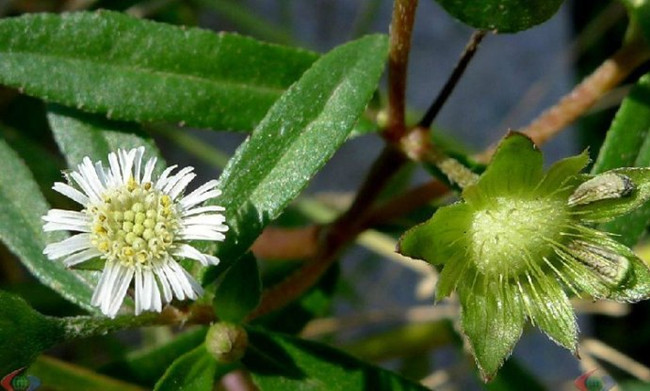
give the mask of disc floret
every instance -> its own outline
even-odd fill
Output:
[[[109,190],[103,197],[100,203],[91,206],[85,211],[91,220],[92,232],[90,236],[91,244],[97,248],[106,260],[119,261],[124,267],[142,267],[151,268],[153,262],[170,257],[174,249],[174,242],[179,226],[179,214],[173,204],[170,196],[153,187],[151,182],[139,184],[131,177],[126,186]]]

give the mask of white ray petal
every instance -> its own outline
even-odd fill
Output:
[[[155,188],[158,189],[162,189],[168,180],[168,177],[173,170],[178,166],[176,165],[172,165],[164,170],[158,179],[155,184]]]
[[[111,300],[109,305],[104,312],[108,317],[114,318],[118,311],[126,295],[127,290],[132,280],[134,272],[134,268],[126,267],[120,267],[119,273],[114,285],[113,289],[111,293]]]
[[[70,267],[86,261],[94,258],[101,257],[102,253],[93,247],[69,256],[62,261],[66,267]]]
[[[181,257],[192,259],[200,262],[203,266],[208,266],[208,260],[205,255],[193,247],[187,244],[182,244],[175,251],[174,255]]]
[[[99,202],[101,201],[99,193],[88,182],[84,177],[84,176],[77,172],[74,171],[70,173],[70,177],[75,181],[92,202]]]
[[[136,182],[137,183],[141,183],[141,178],[142,158],[145,152],[145,148],[141,146],[135,149],[134,170],[134,178]]]
[[[186,297],[190,299],[196,299],[198,293],[202,293],[202,288],[186,270],[176,262],[170,262],[170,268],[173,270],[178,281],[181,285],[184,291]]]
[[[190,299],[195,299],[202,295],[203,295],[203,289],[199,283],[195,280],[193,276],[179,265],[178,266],[182,271],[187,283],[191,289],[192,291],[192,296],[189,296]]]
[[[88,224],[82,225],[74,223],[62,222],[48,222],[43,226],[43,230],[46,232],[65,230],[63,231],[87,232],[92,232]]]
[[[202,225],[210,227],[221,226],[225,221],[225,216],[221,214],[201,214],[203,215],[198,215],[182,219],[182,223],[184,226],[195,225]]]
[[[47,255],[49,259],[57,259],[67,255],[75,253],[75,252],[87,249],[91,247],[90,240],[90,235],[86,233],[82,233],[70,237],[61,241],[47,245],[43,251],[43,254]]]
[[[78,167],[80,174],[85,178],[87,182],[100,197],[105,190],[105,188],[97,173],[97,171],[91,161],[88,157],[84,157],[83,161]]]
[[[117,274],[119,267],[119,262],[106,262],[104,269],[93,294],[91,301],[91,305],[102,307],[104,301],[110,300],[110,293],[112,288],[113,282]]]
[[[104,186],[105,189],[109,184],[109,182],[105,168],[103,166],[103,162],[99,161],[95,163],[95,170],[98,176],[98,177]]]
[[[143,271],[144,283],[144,289],[149,292],[149,296],[150,300],[148,309],[159,312],[162,310],[162,306],[159,287],[157,285],[154,273],[149,269]]]
[[[169,177],[165,184],[161,189],[164,193],[170,194],[170,190],[180,181],[184,179],[186,176],[193,175],[192,178],[196,175],[191,172],[195,169],[190,166],[185,167],[175,174],[170,176]]]
[[[67,184],[61,182],[57,182],[53,185],[52,189],[80,204],[86,206],[89,202],[89,198],[78,190]]]
[[[162,265],[154,268],[154,272],[158,278],[159,281],[162,287],[162,296],[164,303],[169,303],[173,298],[172,291],[168,280],[165,274]]]
[[[186,189],[189,184],[196,176],[196,174],[188,174],[172,186],[167,192],[172,199],[172,200],[176,200],[179,195]]]
[[[199,187],[179,201],[180,204],[183,209],[188,209],[208,199],[218,197],[222,193],[221,190],[214,188],[220,183],[216,180],[212,180]]]
[[[191,226],[187,227],[183,227],[178,236],[183,239],[196,240],[206,240],[221,241],[225,239],[225,235],[221,232],[225,231],[220,227],[220,231],[209,229],[205,227],[201,226]],[[228,228],[224,226],[227,229]]]
[[[145,169],[144,174],[142,178],[142,182],[141,183],[151,182],[152,181],[152,177],[153,171],[154,170],[157,159],[156,157],[151,157],[147,162],[145,166]]]
[[[145,297],[144,299],[143,277],[141,268],[134,271],[134,279],[133,277],[134,282],[135,294],[135,315],[139,315],[144,308],[146,311]]]
[[[120,165],[121,171],[121,175],[125,184],[131,178],[132,174],[133,162],[135,154],[135,150],[131,150],[127,151],[123,149],[118,149],[118,160]]]
[[[115,186],[120,185],[125,183],[125,180],[122,178],[121,171],[117,156],[114,152],[110,152],[108,156],[112,181],[112,185]]]
[[[176,298],[180,300],[185,300],[185,295],[184,288],[182,284],[179,280],[177,275],[172,267],[176,263],[173,261],[171,261],[162,267],[162,271],[166,277],[173,291]]]
[[[69,221],[73,221],[81,223],[91,223],[91,218],[87,214],[82,212],[59,209],[50,209],[47,214],[43,216],[43,220],[48,221],[53,221],[55,222],[59,219]]]
[[[212,212],[221,212],[225,211],[225,208],[221,206],[215,205],[210,205],[206,206],[198,207],[194,208],[185,210],[180,213],[183,217]]]

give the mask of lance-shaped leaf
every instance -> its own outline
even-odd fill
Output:
[[[43,222],[41,218],[50,208],[47,204],[27,167],[20,159],[4,142],[0,140],[0,154],[4,165],[0,173],[0,239],[42,283],[56,291],[67,299],[92,312],[97,311],[90,303],[92,292],[92,284],[88,275],[84,272],[72,272],[64,267],[63,263],[50,261],[42,252],[49,238],[42,230]]]
[[[48,101],[75,107],[117,119],[136,121],[165,121],[215,129],[248,130],[254,127],[273,103],[318,57],[312,52],[268,44],[234,34],[219,33],[193,28],[182,28],[133,18],[120,13],[101,11],[73,13],[60,15],[39,14],[3,19],[0,23],[0,83],[18,88],[25,93]]]
[[[346,139],[373,94],[383,69],[387,51],[387,38],[382,35],[371,35],[338,47],[319,59],[309,71],[278,100],[248,140],[239,148],[222,175],[220,184],[223,194],[218,200],[226,209],[227,222],[230,228],[225,242],[218,247],[218,254],[222,262],[232,262],[247,250],[266,224],[280,215],[289,202],[294,199]]]

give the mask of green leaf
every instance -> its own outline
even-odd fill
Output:
[[[489,283],[478,277],[474,284],[459,284],[458,291],[462,307],[461,320],[462,330],[468,339],[483,379],[487,381],[493,377],[506,359],[511,353],[522,333],[525,319],[523,305],[511,286],[499,287],[498,283]]]
[[[130,149],[142,146],[146,147],[144,160],[154,156],[161,160],[160,154],[152,139],[145,135],[139,125],[132,123],[109,120],[102,116],[86,113],[59,105],[50,105],[48,109],[48,120],[56,141],[68,164],[69,168],[74,169],[82,160],[87,155],[93,162],[100,161],[107,163],[108,154],[120,148],[125,149]]]
[[[592,169],[593,174],[601,173],[616,168],[635,165],[647,137],[650,126],[650,74],[646,74],[636,84],[622,103],[612,123]]]
[[[65,336],[62,324],[55,319],[44,316],[34,310],[21,298],[15,295],[0,291],[0,351],[4,352],[0,357],[0,376],[4,376],[12,371],[22,368],[30,364],[40,352],[62,341]]]
[[[82,391],[93,391],[97,390],[108,391],[143,391],[146,389],[99,374],[80,366],[61,361],[51,357],[41,356],[29,368],[27,373],[36,377],[40,380],[42,384],[46,385],[48,390],[56,390],[65,391],[69,390]]]
[[[371,35],[336,48],[319,59],[276,103],[250,137],[238,150],[221,176],[220,187],[224,194],[217,201],[226,207],[226,220],[230,230],[224,243],[218,246],[218,254],[222,262],[233,261],[246,251],[268,223],[279,216],[289,202],[293,200],[346,139],[373,94],[383,69],[387,53],[387,38],[382,35]]]
[[[471,244],[462,239],[471,225],[474,209],[466,203],[458,203],[451,205],[445,206],[438,209],[431,219],[410,229],[400,239],[398,246],[398,252],[411,258],[424,260],[434,265],[445,264],[466,258],[465,253],[467,247]]]
[[[538,191],[547,193],[548,194],[557,194],[559,189],[570,180],[575,181],[581,171],[586,167],[589,162],[589,155],[587,149],[580,154],[562,159],[554,163],[549,169],[539,186]],[[569,191],[573,191],[570,187]]]
[[[248,328],[250,346],[242,362],[250,372],[254,382],[260,389],[267,391],[282,390],[323,390],[332,391],[371,390],[375,391],[388,390],[394,391],[417,390],[426,390],[423,386],[409,381],[392,372],[365,363],[325,345],[280,334],[270,333],[258,329]]]
[[[222,321],[236,323],[242,322],[251,311],[256,308],[260,300],[262,287],[256,260],[254,256],[249,253],[238,260],[233,264],[225,274],[222,281],[217,288],[213,302],[216,316]]]
[[[137,351],[120,361],[112,363],[101,370],[101,372],[122,379],[146,386],[152,386],[165,372],[168,367],[180,356],[195,348],[204,342],[207,329],[205,327],[201,327],[178,335],[171,341],[163,345],[141,351]]]
[[[176,359],[161,378],[156,384],[154,390],[157,391],[174,391],[179,390],[212,391],[218,364],[210,354],[205,350],[205,345],[201,345]]]
[[[465,200],[476,205],[484,204],[485,200],[480,197],[474,197],[478,189],[483,190],[480,192],[494,197],[534,191],[543,177],[543,157],[541,151],[534,145],[533,141],[522,133],[510,132],[499,144],[495,153],[485,171],[481,176],[477,184],[473,186],[468,186],[462,195]]]
[[[92,292],[92,284],[90,276],[84,272],[73,272],[65,268],[62,263],[49,260],[42,252],[49,239],[63,239],[56,235],[46,235],[43,231],[41,217],[46,214],[49,208],[31,174],[19,157],[0,139],[0,155],[3,161],[3,168],[0,172],[0,238],[5,244],[21,261],[33,275],[45,285],[51,288],[72,302],[92,312],[98,312],[90,303]]]
[[[646,74],[639,80],[630,93],[623,101],[614,119],[592,170],[592,174],[597,174],[620,167],[633,166],[643,167],[650,166],[650,138],[648,134],[650,127],[650,74]],[[645,205],[629,214],[620,217],[602,226],[603,230],[619,235],[619,241],[630,246],[636,243],[645,229],[647,223],[650,218],[650,206]]]
[[[500,33],[511,33],[527,29],[544,22],[554,15],[562,4],[564,0],[467,0],[463,1],[455,0],[436,0],[447,12],[464,23],[479,29],[494,30]]]
[[[555,276],[538,277],[534,283],[526,282],[520,284],[522,290],[526,291],[525,296],[522,300],[529,300],[534,303],[527,310],[531,322],[539,327],[550,339],[574,353],[577,353],[578,328],[575,315],[570,302],[564,291]]]
[[[182,28],[133,18],[120,13],[100,11],[74,13],[59,15],[39,14],[3,19],[0,23],[0,83],[17,88],[29,95],[92,112],[105,114],[111,118],[134,121],[163,121],[222,130],[250,130],[259,122],[272,104],[316,59],[317,55],[311,52],[268,44],[234,34],[219,33],[193,28]]]

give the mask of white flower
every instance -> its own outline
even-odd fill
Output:
[[[105,265],[91,302],[110,318],[116,315],[133,280],[135,291],[135,315],[147,310],[160,312],[164,303],[168,303],[175,297],[180,300],[195,299],[203,292],[198,282],[178,263],[179,259],[187,258],[195,260],[205,266],[218,264],[219,259],[201,252],[186,242],[190,240],[223,241],[228,228],[225,224],[224,208],[216,205],[200,206],[205,201],[219,196],[222,192],[216,188],[218,182],[213,179],[187,195],[182,194],[195,175],[191,166],[172,174],[176,166],[165,169],[158,179],[152,178],[156,160],[155,156],[142,165],[144,147],[135,149],[118,151],[108,155],[110,168],[104,168],[101,162],[93,164],[87,156],[68,177],[68,184],[56,182],[53,189],[82,205],[83,211],[51,209],[44,218],[44,231],[73,231],[78,233],[62,241],[48,245],[43,252],[52,260],[63,258],[63,263],[69,267],[96,258],[105,259]]]

